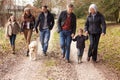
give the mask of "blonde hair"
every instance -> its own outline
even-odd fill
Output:
[[[12,17],[14,17],[14,21],[16,21],[16,17],[14,15],[10,16],[11,17],[7,20],[10,21],[11,21]]]

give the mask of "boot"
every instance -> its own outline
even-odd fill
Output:
[[[26,55],[27,56],[29,56],[29,50],[28,48]]]
[[[78,55],[78,65],[79,63],[80,57]]]
[[[80,56],[80,63],[82,63],[82,56]]]
[[[15,45],[11,46],[12,48],[12,54],[15,54]]]

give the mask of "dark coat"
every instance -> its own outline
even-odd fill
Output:
[[[43,11],[40,15],[39,13],[39,16],[36,22],[35,27],[36,29],[40,23],[39,30],[41,31],[44,25],[45,17]],[[53,30],[52,29],[54,25],[54,19],[53,14],[52,14],[48,11],[47,19],[47,23],[49,30]]]
[[[31,22],[30,23],[29,29],[33,29],[35,24],[35,18],[32,14],[28,15],[24,14],[23,16],[22,14],[22,19],[21,28],[22,32],[24,29],[27,29],[27,22]]]
[[[93,21],[93,16],[90,14],[87,18],[85,25],[85,31],[88,31],[89,34],[97,34],[106,33],[106,25],[104,17],[101,13],[97,12],[94,18],[94,19]]]
[[[84,36],[84,35],[81,36],[77,35],[73,40],[73,41],[77,41],[76,46],[76,47],[80,49],[84,49],[85,47],[85,40],[89,39],[88,38],[88,36]]]
[[[67,18],[67,11],[62,11],[59,17],[58,22],[58,32],[62,31],[62,27],[64,24]],[[70,23],[71,27],[70,25],[72,33],[75,34],[76,30],[76,17],[74,13],[72,13],[70,14],[71,18],[71,25]]]

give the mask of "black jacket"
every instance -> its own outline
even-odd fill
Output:
[[[43,12],[39,16],[36,22],[35,27],[37,29],[38,25],[39,25],[39,30],[42,30],[42,27],[44,26],[44,20],[45,20],[45,17]],[[50,30],[52,30],[53,27],[54,26],[54,18],[53,15],[48,11],[48,15],[47,15],[47,24]],[[40,24],[40,25],[39,24]]]
[[[64,24],[67,18],[67,11],[62,11],[58,19],[58,32],[62,31],[62,27]],[[74,13],[72,13],[70,14],[71,18],[71,25],[70,23],[71,27],[70,25],[72,33],[74,33],[75,35],[76,29],[76,17]]]
[[[73,40],[73,41],[77,41],[76,46],[77,48],[81,49],[85,48],[85,40],[89,39],[88,38],[88,36],[84,36],[84,35],[81,36],[77,35]]]
[[[87,20],[85,24],[85,31],[88,31],[89,34],[97,34],[106,33],[106,25],[104,17],[101,13],[97,12],[94,18],[94,19],[93,21],[93,16],[90,14],[87,18]]]

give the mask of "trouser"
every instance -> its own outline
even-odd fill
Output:
[[[91,57],[92,55],[92,58],[95,62],[97,59],[97,53],[98,47],[100,36],[100,34],[90,34],[89,36],[90,40],[90,44],[88,52],[88,57]]]
[[[31,41],[32,31],[34,30],[30,29],[26,29],[23,31],[24,35],[27,45],[27,48],[29,51],[28,47],[29,49],[30,39]]]
[[[42,47],[43,52],[45,55],[48,49],[48,45],[50,37],[50,30],[48,29],[43,29],[45,30],[41,30],[40,33],[40,40]]]
[[[9,39],[10,39],[10,43],[12,48],[12,51],[15,51],[15,46],[16,34],[12,34]]]
[[[60,32],[60,43],[62,51],[62,54],[65,55],[67,60],[69,60],[70,54],[70,47],[72,38],[71,35],[71,31],[68,31],[64,30]]]
[[[77,48],[77,55],[82,57],[83,56],[84,48],[80,49],[81,48]]]

